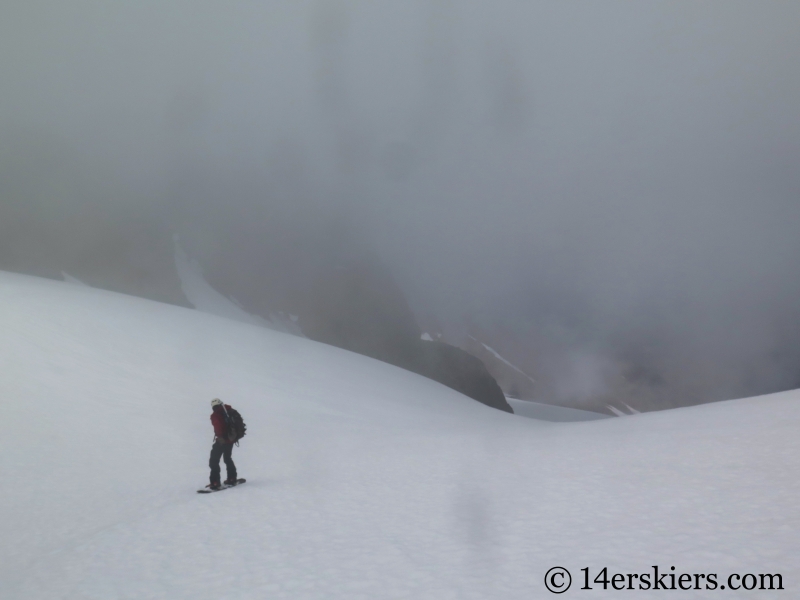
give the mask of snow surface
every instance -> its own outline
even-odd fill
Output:
[[[515,415],[524,416],[530,418],[553,422],[576,422],[598,420],[612,417],[595,412],[576,409],[568,407],[564,407],[506,397],[507,401],[512,408]]]
[[[545,571],[560,564],[579,576],[581,567],[643,573],[655,565],[690,572],[782,573],[786,592],[673,592],[676,597],[799,597],[800,392],[582,423],[547,423],[492,410],[428,379],[371,359],[304,339],[190,310],[64,283],[0,273],[0,394],[3,416],[0,533],[0,598],[19,599],[393,599],[523,599],[551,597],[542,584]],[[233,454],[246,485],[216,494],[195,494],[207,480],[207,459],[212,437],[209,400],[217,395],[242,411],[249,433]],[[564,597],[663,597],[667,592],[578,591],[576,584]]]
[[[619,409],[611,405],[606,405],[608,409],[612,411],[617,417],[621,417],[626,416],[627,413],[626,413]]]
[[[74,277],[63,271],[61,271],[62,279],[67,283],[78,285],[87,285],[82,281]]]
[[[638,410],[637,410],[629,405],[629,404],[623,402],[622,404],[628,409],[630,415],[631,414],[639,414],[642,412]]]
[[[264,318],[247,313],[233,300],[226,297],[215,289],[207,282],[197,261],[191,260],[175,238],[175,265],[181,284],[182,291],[191,305],[198,310],[210,314],[254,325],[271,328],[271,324]]]
[[[235,299],[226,297],[211,286],[207,281],[198,262],[189,258],[181,246],[176,235],[174,239],[176,268],[181,284],[182,291],[189,302],[195,309],[210,314],[295,335],[302,335],[298,322],[298,317],[294,315],[287,316],[280,312],[271,312],[268,319],[246,312]]]

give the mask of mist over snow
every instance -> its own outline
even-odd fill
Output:
[[[222,298],[235,297],[243,313],[270,320],[270,313],[296,314],[319,278],[341,265],[368,263],[390,272],[426,332],[456,342],[472,335],[537,382],[528,397],[573,407],[666,408],[800,387],[800,169],[800,3],[783,1],[633,2],[570,3],[454,0],[281,0],[210,5],[187,1],[108,3],[41,1],[8,3],[0,12],[0,269],[61,279],[61,272],[90,285],[191,307],[174,263],[174,233]]]

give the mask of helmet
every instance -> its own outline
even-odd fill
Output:
[[[218,398],[216,398],[211,401],[211,405],[212,407],[221,405],[223,404],[221,400]]]

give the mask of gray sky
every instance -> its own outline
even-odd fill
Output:
[[[729,365],[763,358],[798,347],[800,176],[800,4],[788,1],[518,2],[509,0],[287,1],[264,2],[24,2],[0,9],[0,171],[4,214],[25,215],[32,230],[49,219],[59,226],[65,210],[82,223],[76,245],[99,234],[119,213],[155,219],[195,240],[196,250],[211,260],[223,245],[253,243],[253,269],[284,243],[306,258],[325,250],[313,241],[334,221],[347,222],[346,230],[390,264],[418,310],[505,320],[530,334],[567,329],[569,342],[599,352],[645,338]],[[25,230],[3,233],[13,241]]]

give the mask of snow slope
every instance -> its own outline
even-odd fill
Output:
[[[292,314],[287,316],[282,312],[271,312],[268,319],[246,312],[235,299],[226,297],[211,286],[206,280],[201,267],[197,261],[190,259],[179,243],[179,239],[175,235],[174,240],[175,264],[182,290],[189,303],[197,310],[210,314],[295,335],[303,335],[297,322],[298,318]]]
[[[527,400],[523,400],[505,397],[516,415],[523,416],[530,418],[553,422],[576,422],[598,420],[608,418],[611,416],[595,412],[535,402]]]
[[[787,592],[747,592],[746,598],[799,597],[800,396],[797,392],[585,423],[547,423],[492,410],[430,380],[371,359],[294,336],[193,311],[80,286],[0,273],[0,397],[3,407],[0,543],[0,598],[362,599],[523,599],[551,597],[541,582],[549,567],[564,565],[577,577],[582,567],[641,573],[656,565],[688,572],[782,573]],[[194,493],[206,480],[211,436],[209,400],[217,395],[240,410],[248,423],[248,435],[233,454],[246,485],[209,496]],[[564,597],[617,598],[627,592],[579,592],[576,585]],[[684,592],[678,597],[741,597],[735,594]],[[626,593],[635,598],[652,597],[648,592]]]
[[[234,302],[217,291],[206,281],[199,263],[189,258],[179,243],[177,236],[174,240],[175,252],[175,264],[183,292],[190,304],[200,311],[249,324],[258,325],[264,327],[272,327],[268,321],[258,316],[249,314]]]

